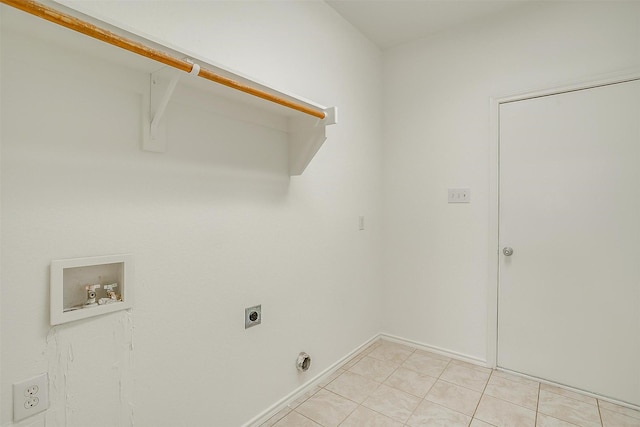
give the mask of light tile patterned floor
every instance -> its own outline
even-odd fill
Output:
[[[388,341],[379,340],[350,360],[317,387],[263,424],[262,427],[420,427],[425,426],[450,427],[640,427],[640,412],[576,393],[520,377],[470,364]]]

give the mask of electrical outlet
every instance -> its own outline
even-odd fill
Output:
[[[37,397],[30,397],[32,398],[28,398],[24,404],[25,409],[29,409],[34,408],[39,404],[39,398]]]
[[[39,387],[37,384],[33,384],[25,389],[24,396],[27,397],[31,397],[36,395],[39,391]]]
[[[261,314],[261,304],[256,306],[250,307],[245,309],[245,329],[261,324],[262,317]]]
[[[45,373],[22,382],[13,384],[13,420],[18,421],[46,410],[49,406],[48,393],[48,375]]]

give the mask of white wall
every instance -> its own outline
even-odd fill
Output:
[[[487,354],[487,327],[488,293],[490,270],[489,233],[490,146],[490,98],[570,84],[640,68],[640,2],[536,2],[492,19],[398,47],[384,52],[384,222],[385,294],[386,332],[483,360]],[[471,187],[471,204],[447,204],[448,187]]]
[[[1,147],[2,135],[2,122],[3,118],[2,113],[2,86],[3,88],[2,79],[2,68],[3,70],[2,61],[2,44],[0,41],[0,166],[1,164],[1,158],[2,152]],[[0,321],[3,319],[2,314],[2,266],[1,257],[2,247],[0,238]],[[2,378],[2,367],[3,365],[2,360],[3,356],[2,339],[2,328],[0,323],[0,383]],[[0,33],[2,32],[3,10],[4,9],[0,8]],[[1,229],[2,225],[1,216],[1,208],[2,200],[0,196],[0,237],[1,237]],[[2,422],[2,416],[3,410],[0,405],[0,425]],[[2,190],[2,177],[0,172],[0,195]],[[2,395],[1,390],[0,395]]]
[[[328,128],[328,139],[302,176],[288,179],[285,136],[278,132],[225,119],[187,105],[171,102],[166,116],[170,147],[164,155],[140,151],[140,93],[149,76],[85,57],[43,41],[2,37],[2,307],[1,426],[11,425],[11,384],[42,372],[50,373],[52,405],[47,414],[27,420],[42,425],[80,427],[127,425],[157,426],[240,426],[382,330],[379,313],[381,293],[381,190],[381,54],[323,2],[90,2],[98,15],[110,17],[267,83],[325,105],[338,105],[341,123]],[[122,312],[51,328],[48,323],[50,260],[115,253],[132,253],[135,258],[135,306],[131,313]],[[244,331],[244,308],[261,302],[263,309],[263,325]],[[307,374],[297,374],[294,361],[301,350],[312,354],[314,364]],[[367,230],[358,232],[358,215],[366,215]]]
[[[44,371],[51,375],[52,408],[46,415],[47,426],[135,425],[241,425],[380,330],[480,359],[486,356],[489,240],[489,98],[575,82],[640,66],[640,3],[536,3],[509,14],[385,52],[383,62],[378,51],[322,2],[79,2],[93,13],[132,27],[282,89],[340,109],[340,124],[328,128],[328,140],[302,176],[288,179],[282,134],[214,117],[192,107],[172,102],[168,110],[169,152],[156,155],[139,151],[140,88],[147,76],[81,57],[41,42],[27,42],[26,51],[17,53],[18,43],[3,36],[1,50],[2,132],[1,136],[2,234],[1,344],[2,352],[0,425],[11,425],[11,384]],[[51,259],[131,252],[136,260],[136,304],[131,314],[119,313],[55,328],[48,327],[48,266]],[[243,307],[262,302],[265,323],[245,332],[242,323]],[[471,205],[446,205],[446,187],[472,187]],[[299,377],[292,364],[301,349],[311,353],[315,361],[310,373]],[[357,232],[357,215],[367,215],[367,231]],[[384,256],[384,291],[380,276]],[[380,187],[386,196],[381,209]]]

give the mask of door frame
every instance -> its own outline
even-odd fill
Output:
[[[500,139],[499,141],[500,106],[507,103],[548,96],[575,91],[589,89],[637,80],[640,80],[640,69],[622,74],[617,74],[606,77],[600,77],[578,83],[574,83],[552,88],[532,91],[501,97],[490,97],[490,142],[489,153],[490,157],[489,168],[489,226],[488,251],[489,271],[487,297],[487,347],[486,362],[488,367],[496,369],[497,365],[498,337],[498,302],[500,255],[499,238],[499,209],[500,205],[499,194],[500,163],[499,154]]]

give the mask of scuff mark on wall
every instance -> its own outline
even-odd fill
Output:
[[[124,427],[133,426],[133,357],[132,353],[133,319],[130,310],[119,312],[53,327],[48,334],[46,354],[50,381],[50,407],[46,415],[46,425],[51,427],[120,426]]]
[[[46,342],[45,356],[48,363],[49,387],[49,393],[50,407],[45,416],[46,425],[50,427],[59,427],[65,425],[65,419],[61,413],[57,410],[56,403],[60,401],[59,395],[65,388],[65,381],[64,370],[60,368],[62,366],[60,353],[56,350],[60,347],[58,340],[57,327],[52,327],[47,335]]]

